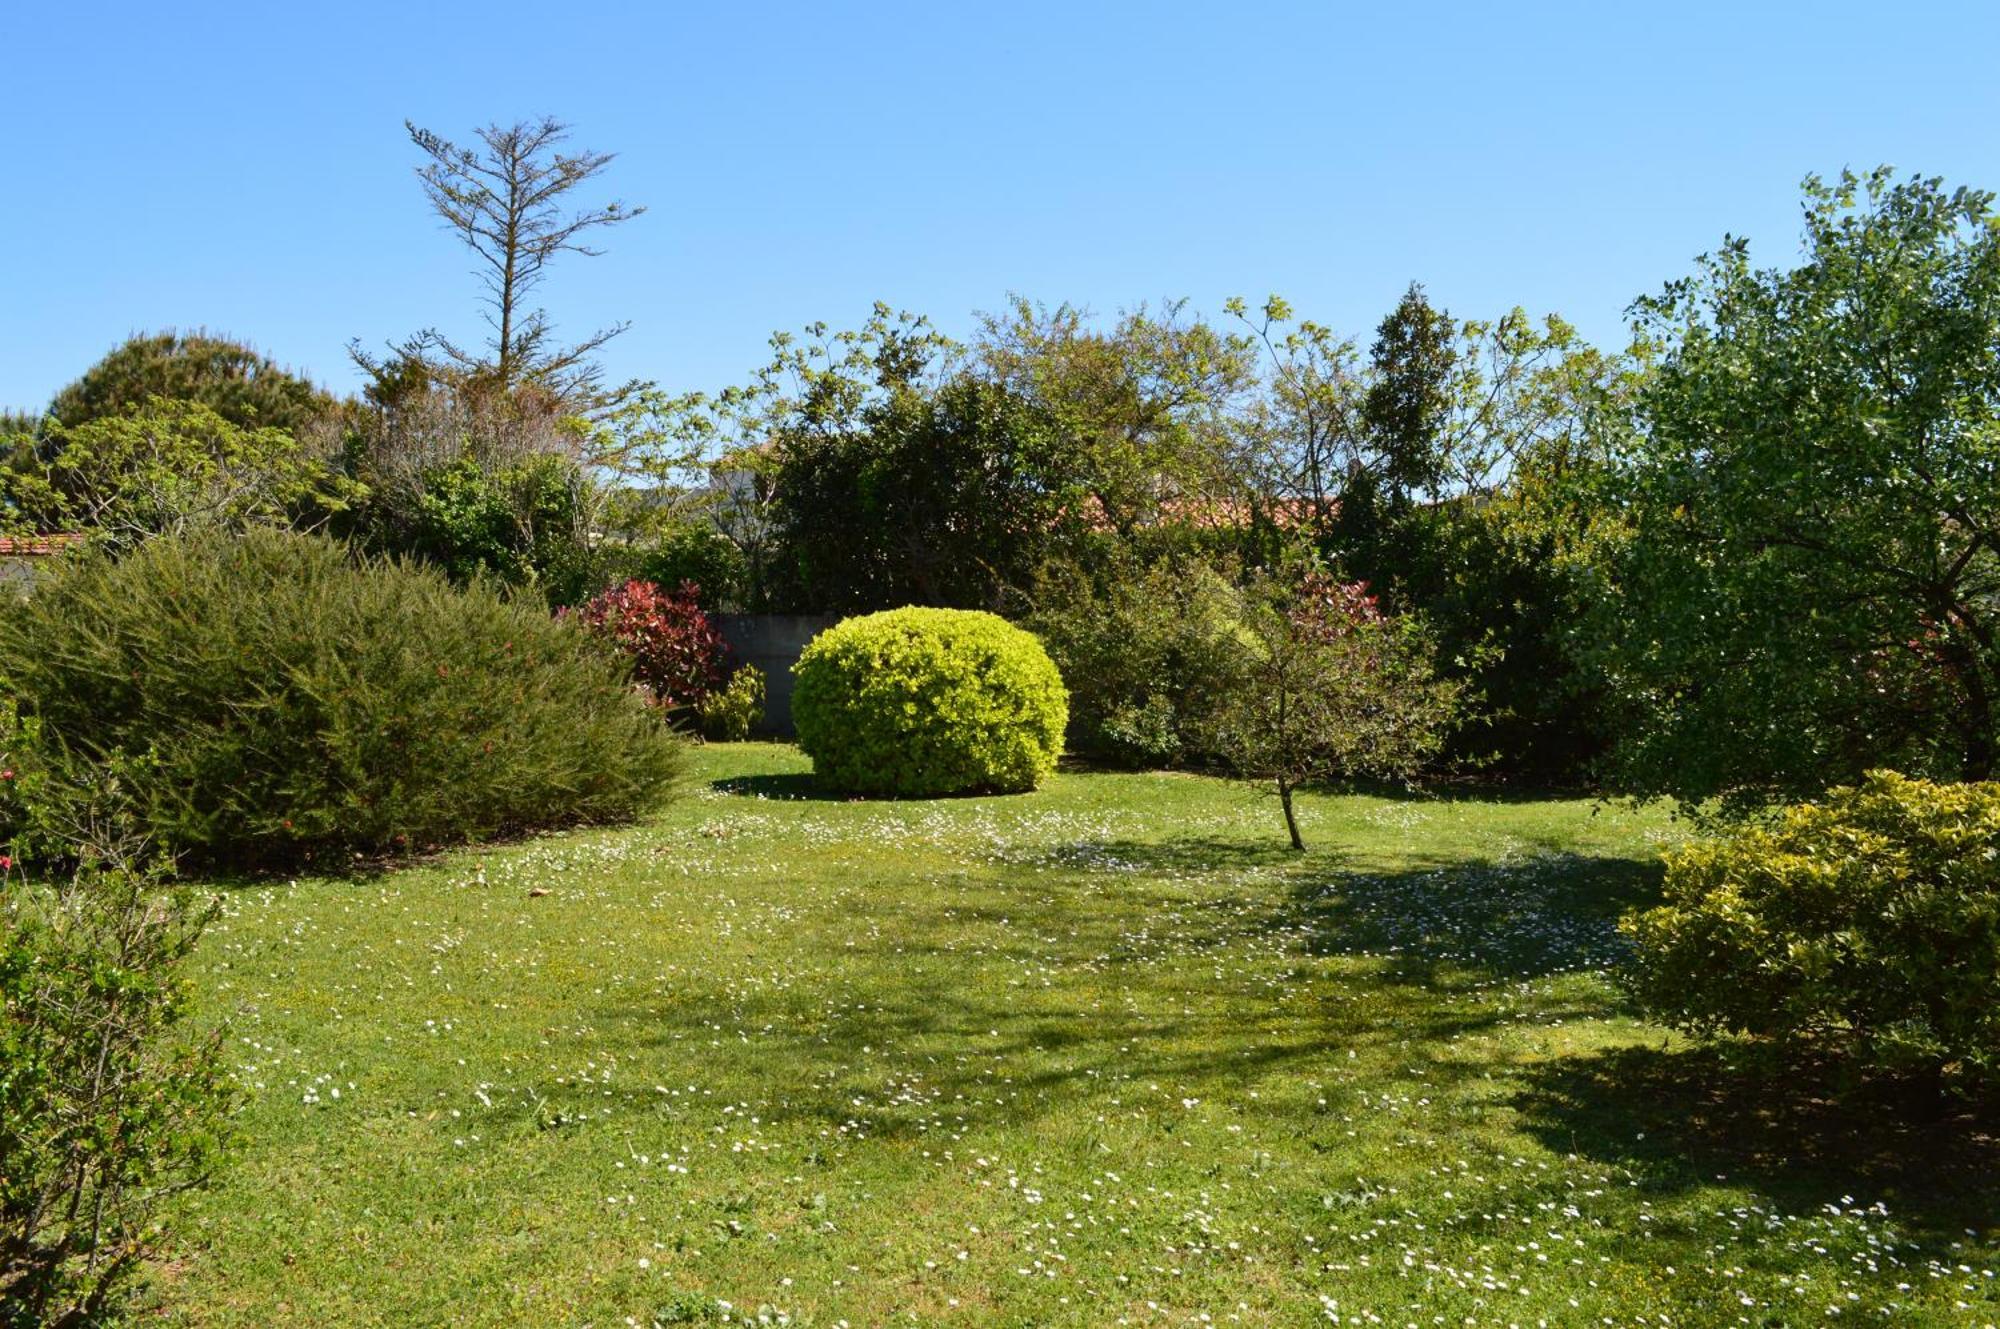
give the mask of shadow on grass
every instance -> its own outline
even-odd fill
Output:
[[[926,795],[906,798],[826,789],[818,784],[810,772],[787,772],[724,778],[710,782],[709,787],[721,794],[781,801],[805,801],[891,804],[945,802],[967,799],[992,797],[996,798],[1017,797],[1019,793],[977,789],[950,794]]]
[[[1162,840],[1088,840],[1057,846],[1036,856],[1036,864],[1083,873],[1130,873],[1179,876],[1235,873],[1250,869],[1281,868],[1297,872],[1324,871],[1335,858],[1324,852],[1309,858],[1290,850],[1280,838],[1244,839],[1210,836],[1191,836]]]
[[[1185,937],[1195,946],[1229,940],[1250,928],[1291,937],[1302,952],[1312,956],[1365,955],[1388,960],[1392,979],[1419,984],[1438,980],[1443,966],[1497,978],[1527,978],[1618,963],[1628,951],[1615,926],[1621,913],[1657,901],[1663,872],[1658,862],[1551,850],[1501,862],[1446,860],[1390,872],[1355,871],[1324,851],[1303,857],[1272,841],[1187,837],[1158,842],[1098,841],[1065,846],[1036,860],[1036,864],[1081,873],[1136,873],[1147,879],[1215,877],[1220,884],[1235,874],[1277,875],[1283,883],[1281,904],[1246,923],[1240,897],[1225,895],[1187,907],[1215,914],[1214,935]]]
[[[1272,926],[1296,935],[1306,952],[1318,955],[1376,955],[1394,960],[1393,974],[1402,981],[1435,982],[1440,966],[1483,971],[1493,977],[1530,978],[1565,971],[1606,966],[1620,961],[1628,950],[1615,925],[1622,912],[1657,900],[1663,871],[1656,862],[1548,851],[1518,861],[1449,863],[1391,873],[1342,872],[1297,884]]]
[[[842,802],[857,801],[857,796],[825,790],[817,785],[810,772],[789,772],[733,777],[712,781],[709,787],[715,791],[727,795],[783,801],[809,801]]]
[[[1831,1063],[1794,1060],[1780,1066],[1737,1047],[1668,1049],[1633,1045],[1539,1067],[1515,1102],[1525,1127],[1551,1149],[1630,1169],[1655,1193],[1699,1189],[1720,1179],[1750,1185],[1793,1213],[1883,1203],[1906,1225],[1940,1239],[2000,1223],[2000,1103],[1970,1105],[1940,1097],[1933,1086],[1853,1081]]]

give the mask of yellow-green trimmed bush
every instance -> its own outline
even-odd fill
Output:
[[[800,747],[813,758],[816,781],[833,790],[911,797],[1030,790],[1055,769],[1068,716],[1068,696],[1058,669],[1035,636],[987,612],[907,607],[851,618],[816,636],[795,667],[793,711]]]
[[[1857,1068],[1918,1075],[1962,1088],[2000,1083],[2000,784],[1937,784],[1878,770],[1857,787],[1832,790],[1823,801],[1788,808],[1776,823],[1681,849],[1667,856],[1666,904],[1628,918],[1623,926],[1639,947],[1629,982],[1644,1005],[1663,1021],[1702,1036],[1723,1033],[1837,1049]]]

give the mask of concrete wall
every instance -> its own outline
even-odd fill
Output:
[[[25,595],[50,560],[45,557],[0,557],[0,591]]]
[[[715,614],[711,616],[730,651],[733,663],[752,664],[765,674],[767,689],[764,723],[754,731],[760,737],[791,738],[795,733],[791,715],[792,669],[804,648],[817,634],[841,620],[838,615]]]

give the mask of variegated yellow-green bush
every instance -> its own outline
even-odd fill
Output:
[[[816,781],[833,790],[921,798],[970,792],[1029,791],[1056,768],[1068,715],[1068,696],[1059,672],[1035,636],[987,612],[906,607],[847,619],[815,637],[796,664],[793,712],[800,747],[813,758]]]
[[[1629,981],[1643,1004],[1666,1023],[1702,1035],[1722,1033],[1833,1046],[1862,1068],[1934,1076],[1961,1089],[2000,1082],[2000,783],[1938,784],[1877,770],[1856,787],[1835,789],[1819,802],[1789,807],[1776,823],[1681,849],[1667,856],[1666,904],[1628,918],[1623,926],[1639,948]]]

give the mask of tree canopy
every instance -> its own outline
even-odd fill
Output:
[[[1602,574],[1589,593],[1585,656],[1608,682],[1618,737],[1612,777],[1631,791],[1750,802],[1817,791],[1879,766],[1976,780],[1993,774],[2000,639],[2000,238],[1992,195],[1918,178],[1898,182],[1885,170],[1805,185],[1805,261],[1790,269],[1753,267],[1747,242],[1731,237],[1688,276],[1635,306],[1640,329],[1659,359],[1637,396],[1635,426],[1605,466],[1591,471],[1585,507],[1595,515],[1587,560]]]

